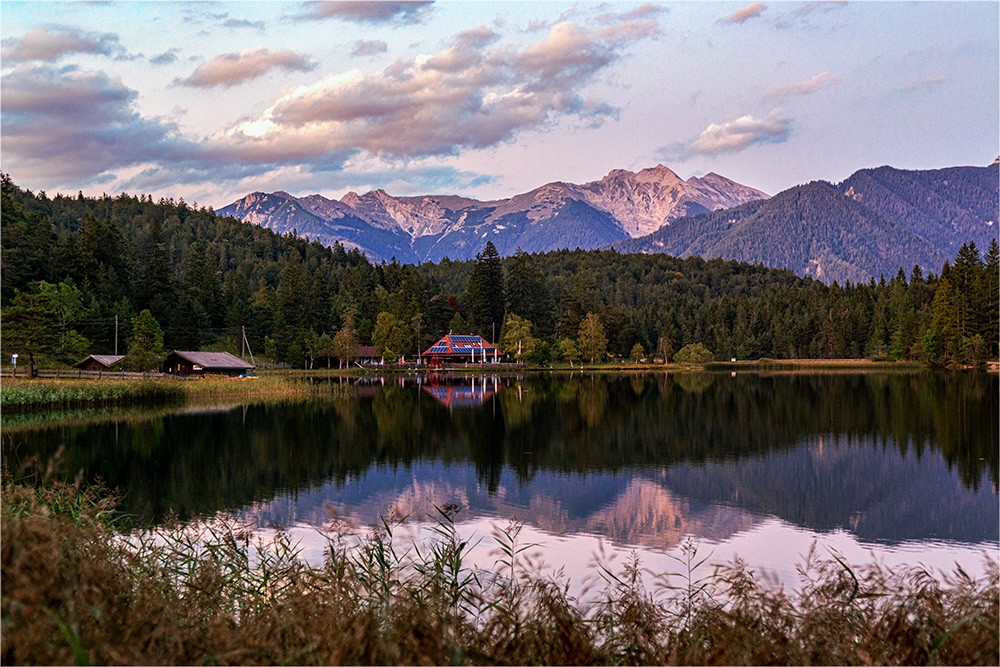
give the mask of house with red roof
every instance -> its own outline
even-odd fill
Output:
[[[424,352],[422,356],[430,366],[439,366],[445,363],[498,363],[502,355],[496,347],[478,335],[458,335],[448,333]]]

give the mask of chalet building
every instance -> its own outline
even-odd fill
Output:
[[[76,368],[87,371],[109,371],[114,366],[123,360],[125,355],[91,355],[74,365]]]
[[[497,348],[478,335],[458,335],[448,334],[425,351],[422,356],[430,366],[439,366],[445,363],[498,363],[501,354]]]
[[[211,352],[179,351],[175,350],[169,353],[162,367],[164,373],[184,376],[195,375],[203,376],[212,374],[219,375],[236,376],[246,372],[255,370],[255,366],[248,362],[227,352]]]

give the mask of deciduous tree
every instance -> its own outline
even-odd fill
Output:
[[[163,346],[164,336],[159,324],[147,308],[132,320],[132,330],[129,343],[129,348],[124,363],[127,369],[135,371],[148,371],[157,369],[163,360]]]
[[[591,363],[605,356],[607,348],[607,339],[604,327],[596,313],[589,313],[580,325],[578,340],[579,349],[582,356],[590,359]]]

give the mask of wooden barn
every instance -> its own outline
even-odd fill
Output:
[[[91,355],[74,365],[76,368],[87,371],[109,371],[124,358],[124,355]]]
[[[168,354],[163,364],[162,369],[164,373],[184,376],[195,375],[208,375],[213,374],[220,375],[235,376],[255,370],[255,366],[248,362],[227,352],[211,352],[179,351],[175,350]]]
[[[496,347],[478,335],[459,335],[449,334],[443,337],[423,353],[423,357],[430,366],[439,366],[445,363],[498,363],[501,354]]]

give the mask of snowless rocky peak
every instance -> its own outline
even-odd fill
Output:
[[[734,206],[768,196],[762,193],[714,174],[685,181],[665,165],[659,165],[636,172],[613,170],[604,179],[580,186],[581,197],[589,204],[614,216],[628,235],[635,237],[649,234],[675,219],[689,214]]]
[[[296,204],[313,216],[329,224],[349,216],[362,220],[373,228],[400,234],[412,240],[426,236],[446,235],[473,223],[486,229],[508,215],[521,215],[533,224],[555,218],[568,202],[575,200],[612,216],[626,235],[636,237],[648,234],[680,217],[740,205],[769,195],[713,173],[684,180],[664,164],[634,172],[623,169],[612,170],[601,180],[578,184],[555,181],[506,199],[486,202],[453,195],[430,195],[395,197],[380,189],[364,193],[348,192],[339,201],[325,198],[318,194],[297,198],[285,192],[254,193],[231,205],[233,214],[242,219],[267,226],[267,218],[281,209],[282,225],[295,226],[289,220],[296,212],[285,203]]]

